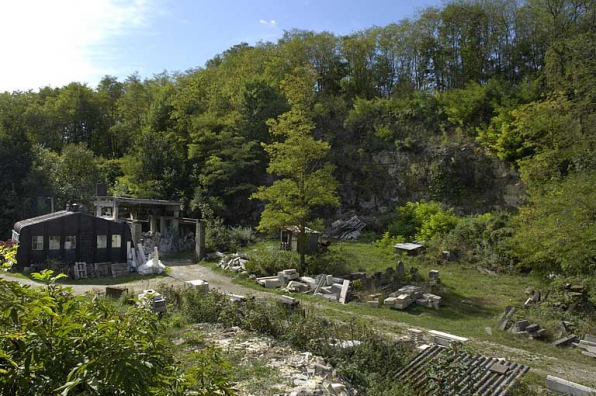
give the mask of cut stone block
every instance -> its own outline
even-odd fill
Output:
[[[596,394],[596,390],[579,384],[556,377],[547,374],[546,386],[549,390],[568,395],[573,396],[593,396]]]
[[[288,291],[301,293],[302,292],[306,292],[310,290],[310,286],[308,284],[299,282],[297,281],[290,281],[287,286]]]
[[[280,297],[280,301],[285,304],[294,305],[295,305],[299,302],[294,298],[289,296],[285,296],[285,295]]]
[[[338,295],[336,294],[324,294],[318,293],[314,295],[316,296],[325,299],[329,301],[337,301],[338,299]]]
[[[565,337],[562,338],[553,342],[552,345],[559,347],[571,345],[570,344],[578,339],[577,338],[573,333],[572,335]]]
[[[584,342],[585,341],[591,342],[596,344],[596,336],[589,334],[585,334],[584,338]]]
[[[394,306],[397,299],[396,297],[389,297],[384,300],[384,305],[390,306]]]
[[[276,288],[281,286],[281,282],[280,284],[279,279],[276,278],[274,279],[265,279],[261,281],[259,281],[260,284],[266,288]]]
[[[379,301],[375,300],[371,300],[373,301],[367,301],[367,305],[370,307],[377,308],[379,307]]]
[[[533,333],[538,331],[539,329],[540,331],[540,326],[537,324],[532,324],[528,326],[524,329],[529,333]]]
[[[500,363],[495,363],[488,369],[491,371],[495,373],[503,375],[504,374],[506,374],[509,369],[509,367]]]
[[[530,324],[527,320],[523,320],[516,322],[512,328],[513,333],[514,332],[518,332],[525,331],[526,327]]]
[[[439,331],[434,330],[430,330],[429,333],[432,336],[437,336],[450,339],[453,341],[464,343],[468,341],[468,338],[462,337],[447,333]]]
[[[205,281],[200,279],[195,279],[197,280],[190,280],[185,282],[185,284],[189,287],[190,287],[202,290],[204,292],[209,292],[209,283]]]
[[[339,301],[341,304],[345,304],[347,301],[348,294],[350,282],[349,280],[344,280],[343,283],[340,293]]]
[[[247,297],[245,296],[233,294],[229,294],[230,300],[234,302],[243,302],[247,301]]]

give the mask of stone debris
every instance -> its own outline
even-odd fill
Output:
[[[209,292],[209,283],[206,281],[199,279],[195,279],[197,280],[190,280],[185,282],[185,285],[190,288],[195,288],[199,290],[201,290],[206,293]]]
[[[390,294],[382,303],[390,308],[402,310],[405,309],[414,303],[430,308],[439,309],[441,301],[441,297],[430,293],[424,293],[421,287],[409,285],[402,287],[395,292]]]
[[[245,266],[248,261],[247,257],[243,254],[239,253],[228,255],[223,255],[219,263],[219,267],[225,270],[228,270],[238,272],[247,271]],[[217,252],[215,257],[219,257],[223,253]]]
[[[238,364],[249,367],[253,366],[256,361],[277,372],[283,380],[273,385],[267,385],[279,396],[303,396],[326,395],[354,396],[358,394],[350,384],[338,376],[333,367],[323,358],[308,352],[301,352],[292,348],[281,346],[273,339],[257,335],[238,328],[223,329],[220,325],[201,324],[196,326],[208,331],[204,341],[226,350],[241,353]],[[249,394],[245,389],[261,379],[252,377],[234,384],[240,394]],[[189,351],[193,351],[197,347],[189,343]],[[341,341],[337,341],[336,345],[341,346]]]
[[[493,276],[497,276],[497,274],[496,272],[485,268],[480,266],[476,267],[478,271],[486,275]]]
[[[347,221],[339,220],[336,221],[331,224],[331,229],[324,235],[327,237],[336,237],[340,239],[349,240],[356,240],[359,238],[361,230],[367,225],[360,220],[357,216],[354,216]]]
[[[587,356],[592,358],[596,358],[596,336],[590,335],[591,334],[586,334],[583,340],[580,340],[578,344],[573,344],[576,346],[585,350],[581,352],[585,356]]]
[[[556,377],[547,374],[546,385],[547,389],[561,394],[576,396],[585,396],[596,395],[596,390],[579,384]]]
[[[159,293],[152,289],[145,290],[145,291],[137,296],[139,306],[145,307],[151,309],[152,312],[161,314],[167,312],[167,303],[165,298]]]
[[[570,335],[565,337],[564,337],[553,342],[552,345],[559,347],[570,346],[573,342],[577,340],[577,336],[573,334]]]

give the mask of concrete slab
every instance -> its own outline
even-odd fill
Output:
[[[596,390],[579,384],[556,377],[549,375],[548,374],[546,382],[546,386],[549,390],[568,395],[573,396],[592,396],[596,394]]]

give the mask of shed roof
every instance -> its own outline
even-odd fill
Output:
[[[397,244],[393,246],[397,249],[410,251],[411,250],[415,250],[424,247],[424,245],[417,243],[397,243]]]
[[[300,228],[297,226],[286,226],[288,227],[284,227],[283,230],[292,232],[293,233],[298,233],[300,232]],[[320,232],[309,228],[310,227],[305,227],[305,233],[314,234],[320,234]]]
[[[177,201],[172,201],[156,199],[147,199],[135,198],[112,196],[114,197],[103,196],[99,196],[97,200],[104,201],[113,201],[119,203],[125,203],[137,205],[147,205],[170,206],[181,206],[181,202]]]
[[[396,374],[396,378],[416,392],[430,396],[441,394],[472,394],[484,396],[504,396],[517,380],[527,373],[530,367],[519,364],[485,356],[463,352],[437,345],[432,345],[412,359],[409,363]],[[450,378],[449,383],[442,384],[440,389],[431,389],[428,375],[430,366],[438,363],[443,369],[435,369],[436,373],[432,376],[445,379]],[[439,359],[445,359],[445,365],[441,364]],[[454,367],[459,364],[463,369]]]
[[[23,220],[16,223],[13,228],[16,232],[20,234],[22,229],[29,226],[56,219],[63,217],[72,215],[76,213],[80,213],[81,212],[63,211],[59,211]]]

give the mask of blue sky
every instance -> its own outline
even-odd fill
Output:
[[[225,0],[214,1],[194,0],[0,0],[0,48],[2,52],[0,67],[0,91],[36,89],[48,85],[58,87],[77,80],[94,87],[102,76],[108,74],[123,78],[136,71],[143,77],[149,77],[164,70],[182,71],[201,66],[215,55],[240,42],[276,41],[287,30],[294,28],[318,31],[326,30],[341,35],[374,26],[381,26],[409,17],[414,17],[419,10],[429,6],[441,6],[442,0],[317,0],[261,0],[257,1]]]

